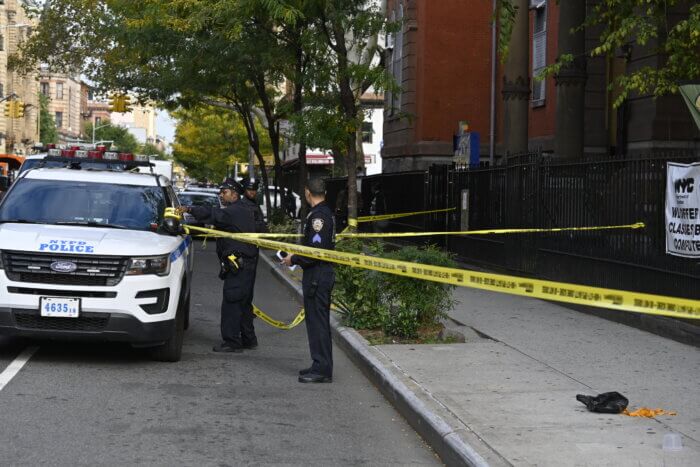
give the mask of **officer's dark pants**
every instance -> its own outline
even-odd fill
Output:
[[[323,263],[304,270],[302,283],[305,313],[305,321],[307,330],[310,352],[312,360],[311,373],[331,377],[333,371],[332,348],[331,334],[329,318],[331,299],[331,294],[335,279],[334,269],[331,265]]]
[[[254,283],[255,271],[251,264],[245,264],[236,272],[228,272],[224,280],[223,293],[223,298],[221,308],[221,332],[223,341],[228,344],[234,347],[241,347],[242,343],[241,334],[246,326],[243,323],[243,316],[248,310],[248,299]],[[248,334],[244,337],[250,337]]]
[[[252,281],[246,301],[246,310],[243,314],[241,322],[241,333],[242,345],[246,346],[251,345],[256,345],[257,343],[254,326],[253,302],[254,294],[254,289],[258,259],[257,255],[250,263],[252,270]]]

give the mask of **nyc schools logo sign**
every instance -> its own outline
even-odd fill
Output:
[[[668,162],[667,167],[667,181],[665,213],[666,217],[666,250],[667,254],[689,258],[700,259],[700,190],[696,189],[696,181],[700,180],[700,163],[690,164],[681,164]]]

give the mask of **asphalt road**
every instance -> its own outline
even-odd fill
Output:
[[[191,328],[187,331],[182,362],[172,364],[151,362],[143,352],[124,345],[45,342],[31,343],[0,338],[0,372],[28,345],[39,345],[39,350],[0,393],[0,464],[5,465],[261,465],[439,465],[437,457],[339,349],[334,349],[335,371],[333,384],[309,385],[297,383],[297,370],[309,364],[305,326],[282,332],[256,320],[260,348],[240,354],[215,354],[210,349],[219,339],[219,310],[221,283],[216,276],[215,246],[211,242],[204,252],[198,243],[192,302]],[[288,321],[299,311],[299,304],[261,262],[256,288],[256,304],[275,318]]]

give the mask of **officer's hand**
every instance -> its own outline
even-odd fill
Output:
[[[190,211],[190,207],[188,206],[179,206],[181,207],[177,207],[176,210],[179,215],[183,215],[182,214]]]
[[[292,266],[292,264],[291,260],[294,255],[292,254],[288,254],[287,256],[282,259],[282,264],[283,264],[289,267],[290,266]]]

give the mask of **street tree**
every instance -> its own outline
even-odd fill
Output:
[[[232,166],[236,161],[247,162],[248,139],[245,128],[239,116],[229,110],[204,105],[188,109],[180,109],[171,113],[176,120],[177,124],[173,149],[173,158],[184,166],[188,173],[194,178],[218,181],[222,180],[227,174],[227,166]]]
[[[129,132],[127,128],[115,125],[108,121],[95,128],[95,141],[111,141],[115,148],[122,152],[128,152],[135,153],[139,151],[140,145],[136,138]],[[93,124],[89,121],[85,127],[85,134],[89,135],[93,135]]]
[[[58,141],[58,134],[55,122],[53,117],[49,111],[49,98],[42,93],[39,93],[40,109],[40,134],[39,136],[42,143],[46,144],[57,143]]]

